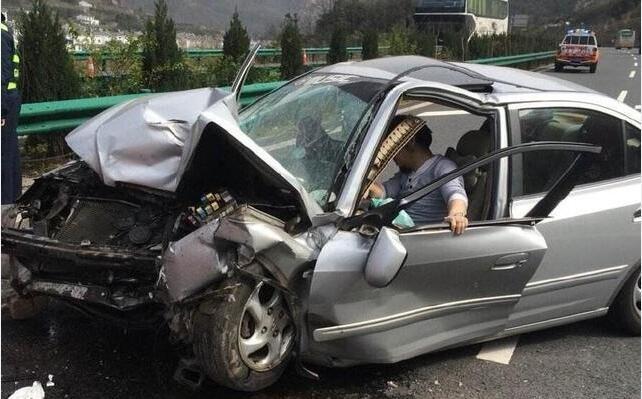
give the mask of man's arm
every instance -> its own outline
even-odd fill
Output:
[[[382,183],[373,182],[366,193],[366,197],[371,198],[395,198],[399,193],[401,189],[401,182],[402,176],[401,172],[397,172],[394,176],[382,184]]]
[[[451,229],[456,235],[460,235],[464,232],[468,225],[467,212],[467,208],[468,204],[465,200],[454,198],[456,199],[451,199],[448,203],[448,216],[443,220],[450,224]]]
[[[368,198],[384,198],[386,193],[383,184],[375,182],[373,182],[368,191],[366,194],[367,199]]]
[[[450,224],[451,231],[456,235],[460,235],[464,232],[468,225],[467,213],[468,201],[467,195],[465,189],[463,177],[459,177],[445,184],[440,189],[442,197],[447,204],[448,214],[443,220]],[[436,173],[437,177],[442,176],[456,169],[456,165],[449,161],[443,161]]]

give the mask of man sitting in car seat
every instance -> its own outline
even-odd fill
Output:
[[[404,197],[457,168],[456,164],[445,156],[431,153],[432,133],[424,121],[412,116],[404,115],[399,115],[393,119],[391,132],[400,124],[408,118],[412,118],[423,125],[410,142],[403,147],[393,159],[400,169],[392,178],[382,184],[374,182],[369,189],[369,196],[375,198],[395,198]],[[437,223],[443,221],[449,223],[452,231],[457,235],[462,234],[468,225],[467,212],[468,200],[464,186],[463,178],[459,177],[443,185],[437,190],[418,200],[405,209],[415,224]]]

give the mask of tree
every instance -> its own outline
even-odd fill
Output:
[[[334,29],[330,41],[330,46],[329,51],[327,57],[327,63],[330,64],[347,61],[348,57],[346,44],[347,40],[346,35],[346,31],[342,24],[337,24]]]
[[[142,40],[142,75],[144,84],[155,90],[179,89],[184,83],[187,74],[186,67],[183,63],[183,55],[176,42],[176,32],[174,21],[168,17],[168,8],[165,0],[158,0],[155,4],[155,16],[147,20]]]
[[[379,56],[378,49],[378,32],[374,29],[366,29],[363,35],[362,42],[362,59],[364,60],[376,58]]]
[[[53,13],[43,0],[33,0],[30,12],[23,12],[18,16],[17,24],[19,39],[19,44],[18,48],[21,59],[21,89],[23,102],[28,103],[76,98],[80,96],[80,81],[78,73],[74,69],[73,59],[67,50],[65,36],[57,13]]]
[[[286,14],[284,21],[280,39],[281,45],[281,77],[284,79],[290,79],[302,73],[304,68],[303,59],[303,49],[302,38],[299,29],[297,16],[295,15]]]
[[[400,55],[415,54],[416,46],[413,39],[413,31],[408,27],[403,24],[398,24],[394,26],[389,34],[389,48],[390,55]]]
[[[223,52],[224,56],[230,58],[236,62],[240,62],[245,56],[249,52],[250,40],[247,30],[240,21],[238,10],[235,10],[231,20],[229,28],[224,35]]]
[[[417,44],[416,53],[423,56],[432,57],[436,56],[435,55],[436,36],[430,31],[424,31],[417,32]]]

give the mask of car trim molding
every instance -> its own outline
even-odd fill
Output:
[[[539,294],[546,292],[558,290],[596,282],[606,280],[617,279],[622,274],[621,272],[629,266],[627,265],[620,265],[603,269],[587,272],[556,278],[537,281],[527,283],[522,295],[525,296]]]
[[[315,329],[313,333],[313,337],[315,341],[320,342],[385,331],[433,318],[445,316],[453,313],[496,305],[515,303],[521,298],[521,295],[512,295],[478,298],[439,304],[420,308],[375,319],[353,323]]]
[[[556,326],[603,316],[607,314],[609,309],[608,307],[603,307],[591,311],[583,312],[551,319],[509,328],[496,336],[493,339],[501,338],[506,336],[520,334],[532,331]]]

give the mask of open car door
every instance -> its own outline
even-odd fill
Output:
[[[323,247],[314,270],[309,303],[310,351],[347,363],[383,363],[394,362],[439,349],[492,336],[502,331],[526,284],[538,268],[547,248],[546,242],[535,226],[574,188],[577,172],[592,154],[600,152],[601,148],[586,144],[557,142],[536,142],[497,150],[440,178],[410,195],[360,215],[345,220],[341,230]],[[505,157],[532,151],[569,151],[577,154],[573,163],[553,185],[544,198],[523,218],[473,222],[462,236],[454,236],[446,225],[431,225],[400,231],[388,227],[399,211],[448,182],[477,168]]]

